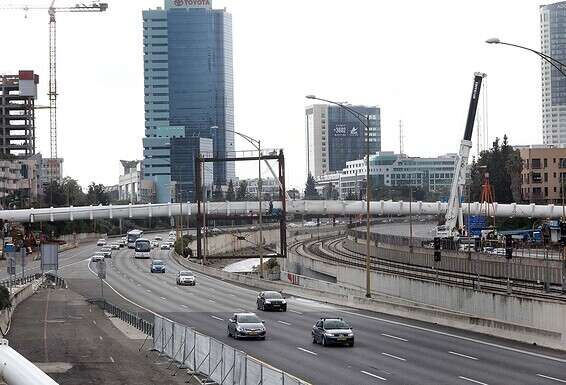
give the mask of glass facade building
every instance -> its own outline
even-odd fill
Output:
[[[338,106],[322,104],[307,106],[305,111],[306,117],[306,145],[307,169],[309,173],[316,177],[329,173],[338,172],[345,168],[348,161],[363,158],[367,152],[366,145],[366,135],[365,126],[352,114]],[[369,125],[369,154],[381,151],[380,108],[376,106],[348,106],[370,118]]]
[[[187,1],[165,0],[165,9],[143,11],[144,42],[145,126],[144,151],[144,178],[155,180],[158,203],[173,200],[171,192],[174,187],[178,191],[191,191],[190,185],[194,183],[194,159],[199,149],[208,148],[207,143],[197,140],[202,137],[211,140],[213,147],[205,151],[221,157],[234,151],[233,71],[232,66],[232,26],[231,15],[225,10],[212,9],[209,1]],[[230,179],[235,179],[235,167],[233,163],[215,163],[211,172],[215,185],[226,185]],[[176,162],[190,162],[181,164]]]
[[[542,112],[543,134],[543,144],[547,144],[557,145],[566,144],[566,78],[555,68],[545,61],[541,59],[542,67]],[[540,6],[541,48],[542,53],[558,60],[561,62],[566,62],[566,2],[559,2],[552,4],[544,5]]]

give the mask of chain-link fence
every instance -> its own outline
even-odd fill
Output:
[[[227,384],[234,385],[309,385],[307,383],[249,356],[245,353],[221,342],[198,332],[189,327],[168,320],[159,316],[155,316],[153,334],[153,349],[170,358],[181,366],[187,369],[194,375],[199,374],[221,385]]]

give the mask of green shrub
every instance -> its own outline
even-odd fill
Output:
[[[9,290],[5,287],[4,286],[0,286],[0,310],[11,307],[10,294]]]

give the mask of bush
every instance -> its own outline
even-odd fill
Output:
[[[180,239],[175,241],[174,245],[174,249],[177,254],[182,256],[185,258],[192,257],[193,255],[192,250],[189,245],[193,240],[194,239],[192,235],[182,235],[184,236]]]
[[[6,309],[11,307],[10,294],[9,290],[5,287],[4,286],[0,286],[0,310]]]

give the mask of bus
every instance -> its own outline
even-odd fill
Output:
[[[135,248],[135,241],[143,236],[143,232],[144,231],[135,229],[130,231],[127,234],[127,244],[128,248]]]
[[[151,243],[148,239],[140,238],[139,238],[135,241],[134,254],[134,258],[150,258],[151,256],[151,249],[152,251]]]

